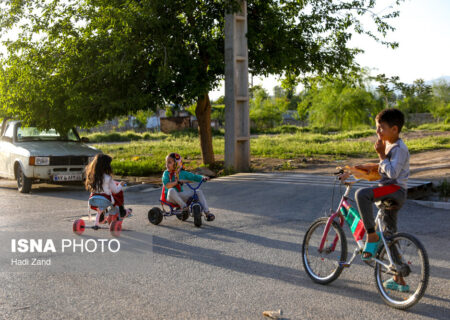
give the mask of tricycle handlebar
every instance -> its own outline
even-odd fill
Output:
[[[186,184],[190,189],[195,190],[199,189],[201,185],[204,181],[207,181],[203,179],[198,183],[199,184],[195,187],[193,187],[189,184],[193,182],[191,181],[179,181],[185,183],[186,183]]]

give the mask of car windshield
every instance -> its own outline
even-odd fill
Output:
[[[35,127],[25,127],[19,126],[17,130],[17,140],[20,141],[79,141],[78,135],[74,131],[72,128],[67,133],[63,134],[59,133],[55,129],[41,130]]]

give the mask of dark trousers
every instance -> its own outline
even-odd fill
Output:
[[[406,200],[406,190],[396,185],[387,185],[387,186],[363,188],[356,190],[355,196],[359,212],[361,216],[367,233],[371,233],[375,231],[375,219],[373,213],[373,206],[374,202],[381,201],[389,199],[395,202],[397,209],[386,211],[384,215],[383,220],[390,232],[395,233],[397,230],[397,213]]]

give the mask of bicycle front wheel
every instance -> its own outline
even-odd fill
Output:
[[[304,237],[302,248],[302,259],[305,270],[310,278],[315,282],[321,284],[326,284],[330,283],[339,277],[344,268],[338,263],[346,261],[347,255],[347,244],[345,235],[339,224],[334,220],[328,232],[325,236],[326,237],[323,250],[319,251],[319,249],[328,219],[324,217],[318,219],[311,224]]]
[[[394,271],[388,269],[379,263],[375,264],[375,277],[377,288],[383,299],[389,306],[399,309],[405,309],[409,308],[415,304],[421,299],[425,292],[428,284],[429,276],[429,263],[426,251],[420,241],[413,236],[405,233],[400,233],[394,235],[387,243],[396,267]],[[389,259],[384,246],[379,250],[378,259],[389,265]],[[393,276],[402,277],[407,285],[399,287],[392,286]]]

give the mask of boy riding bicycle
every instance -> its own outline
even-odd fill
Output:
[[[363,250],[363,260],[371,260],[375,255],[381,241],[380,237],[375,231],[375,220],[373,214],[373,203],[389,199],[396,203],[395,208],[385,213],[384,220],[388,232],[395,233],[397,229],[397,213],[406,200],[407,194],[407,182],[409,175],[409,152],[407,147],[399,136],[404,123],[404,115],[400,110],[392,108],[381,111],[376,117],[376,131],[378,139],[374,146],[380,160],[378,164],[369,164],[357,166],[355,168],[368,173],[377,170],[381,177],[379,181],[379,186],[358,189],[355,194],[356,201],[367,233],[367,238],[365,246]],[[398,291],[408,291],[409,287],[401,276],[396,276],[386,281],[383,285],[390,289]],[[341,179],[347,178],[349,173],[341,175]]]

